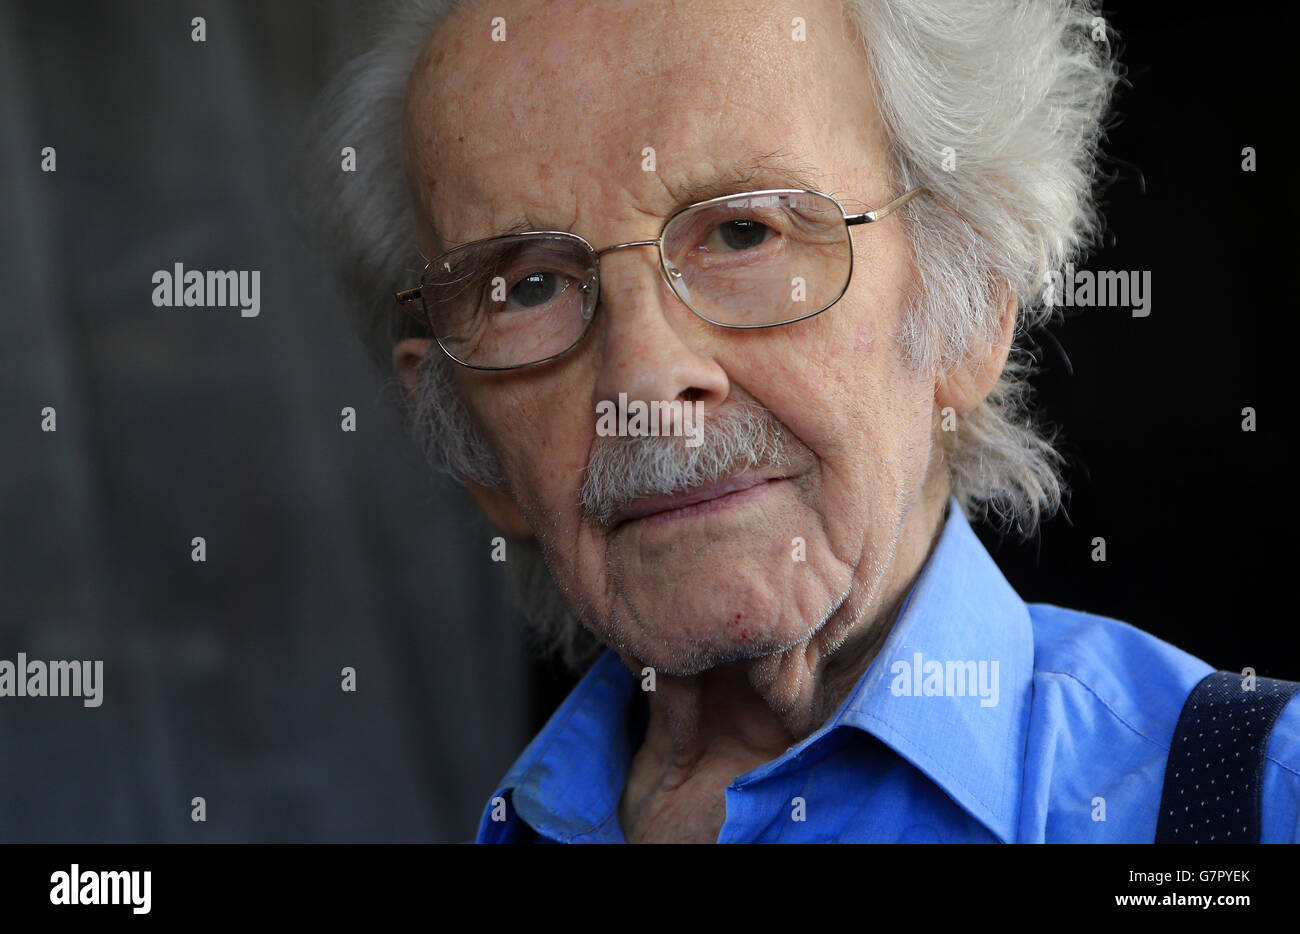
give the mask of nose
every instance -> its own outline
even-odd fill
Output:
[[[713,326],[694,315],[669,283],[678,281],[669,269],[667,281],[659,266],[655,241],[638,241],[601,251],[599,344],[600,360],[592,407],[603,401],[618,402],[619,394],[624,392],[628,401],[702,402],[707,410],[720,405],[730,393],[729,379],[722,366],[702,350],[702,338]],[[613,253],[633,246],[646,248]]]

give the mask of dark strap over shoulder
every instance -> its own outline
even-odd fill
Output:
[[[1258,843],[1260,838],[1262,777],[1269,736],[1278,717],[1300,687],[1300,683],[1255,676],[1253,690],[1248,690],[1249,680],[1236,672],[1218,671],[1207,676],[1192,690],[1180,714],[1167,761],[1155,843]]]

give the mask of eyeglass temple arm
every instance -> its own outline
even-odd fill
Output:
[[[925,192],[924,187],[911,190],[878,209],[860,214],[845,216],[846,224],[851,226],[869,223],[882,219],[897,209],[903,206],[918,195]]]
[[[416,308],[422,297],[422,287],[416,287],[395,293],[395,302],[400,309],[419,323],[427,326],[427,322],[423,314]]]

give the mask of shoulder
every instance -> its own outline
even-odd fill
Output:
[[[1083,777],[1093,792],[1144,814],[1130,813],[1127,832],[1133,839],[1150,840],[1154,831],[1154,808],[1158,805],[1170,747],[1187,696],[1215,667],[1167,642],[1120,620],[1046,604],[1029,604],[1035,654],[1027,765],[1042,783],[1069,787],[1069,779]],[[1300,805],[1300,699],[1286,707],[1270,738],[1263,785],[1264,818],[1262,840],[1297,840]],[[1046,796],[1060,806],[1056,791]]]
[[[1041,693],[1070,699],[1073,704],[1098,707],[1098,714],[1113,718],[1135,734],[1167,750],[1185,700],[1197,683],[1214,669],[1210,664],[1136,627],[1116,619],[1047,604],[1029,604],[1034,643],[1034,684],[1036,701]]]

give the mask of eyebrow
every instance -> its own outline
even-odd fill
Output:
[[[745,191],[786,188],[823,191],[824,175],[808,161],[788,153],[777,151],[761,157],[737,160],[733,165],[707,178],[675,184],[664,182],[674,202],[663,219],[692,204]],[[503,236],[543,230],[569,230],[565,227],[538,224],[526,216],[521,216],[492,236]]]
[[[729,168],[705,180],[669,187],[675,198],[674,210],[679,210],[691,204],[742,191],[772,188],[788,188],[814,190],[822,190],[823,176],[810,162],[787,153],[777,151],[755,160],[740,160]]]

